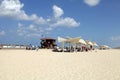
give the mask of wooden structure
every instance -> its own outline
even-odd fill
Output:
[[[57,47],[56,40],[52,38],[41,38],[41,43],[40,41],[41,47],[42,48],[46,48],[50,49],[55,48],[56,45]]]

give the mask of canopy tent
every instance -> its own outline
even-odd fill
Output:
[[[62,43],[62,49],[64,49],[64,43],[69,43],[69,45],[70,45],[70,43],[74,43],[75,44],[79,42],[80,39],[80,37],[76,37],[76,38],[71,38],[70,37],[65,39],[66,38],[58,37],[58,42],[61,42]],[[70,46],[69,47],[70,47]]]
[[[67,42],[71,42],[75,43],[86,44],[86,42],[84,41],[85,40],[80,37],[73,38],[69,37],[67,37]]]
[[[80,37],[73,38],[69,37],[66,38],[66,43],[77,43],[79,41]]]
[[[93,44],[90,40],[86,40],[86,43],[91,46],[93,46]]]
[[[71,37],[64,38],[60,37],[58,37],[58,42],[61,42],[62,44],[62,49],[64,49],[65,43],[69,43],[65,45],[67,45],[66,49],[67,48],[70,48],[68,49],[75,48],[73,49],[82,48],[80,47],[84,46],[90,50],[92,50],[98,47],[97,43],[95,42],[91,42],[90,40],[86,40],[86,41],[80,37],[71,38]],[[108,48],[110,47],[105,45],[103,46],[100,47]]]
[[[109,46],[105,45],[104,46],[104,47],[109,48],[111,48]]]
[[[110,49],[110,47],[106,45],[102,45],[98,47],[101,49]]]
[[[61,37],[58,37],[58,42],[62,42],[62,49],[64,49],[64,43],[69,43],[69,48],[71,43],[73,43],[76,47],[77,45],[78,44],[82,44],[86,45],[86,42],[84,41],[85,40],[80,37],[70,38],[72,37],[67,37],[66,39]]]
[[[64,44],[66,41],[67,40],[63,38],[58,36],[58,42],[62,42],[62,50],[64,50]]]
[[[63,38],[58,36],[58,42],[66,42],[66,39]]]
[[[84,39],[83,39],[79,37],[73,38],[69,38],[71,37],[64,39],[66,38],[58,37],[58,42],[64,42],[69,43],[73,43],[77,44],[78,43],[87,45],[85,44],[87,44]],[[93,45],[93,43],[89,41],[88,44]]]
[[[86,45],[86,41],[85,43],[84,39],[80,39],[79,42],[81,44],[82,44]]]
[[[98,46],[96,42],[93,42],[93,46]]]
[[[87,46],[89,50],[92,50],[93,48],[93,44],[90,40],[86,40]]]

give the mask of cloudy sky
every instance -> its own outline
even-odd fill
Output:
[[[0,0],[0,43],[5,44],[3,43],[22,44],[30,44],[39,45],[39,42],[41,37],[49,37],[56,38],[59,36],[64,37],[68,36],[72,37],[76,37],[81,36],[83,39],[88,40],[94,41],[98,43],[100,45],[105,44],[114,47],[120,46],[120,0]]]

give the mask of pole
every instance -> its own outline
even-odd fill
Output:
[[[62,51],[64,51],[64,42],[62,42]]]

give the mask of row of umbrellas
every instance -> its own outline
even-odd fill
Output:
[[[80,37],[71,38],[71,37],[64,38],[60,37],[58,37],[58,42],[61,42],[62,44],[63,49],[64,47],[64,43],[71,43],[78,44],[87,45],[91,46],[98,47],[98,45],[96,42],[92,42],[89,40],[85,40]],[[106,45],[103,45],[99,46],[100,49],[110,49],[110,47]]]
[[[90,40],[86,40],[86,41],[80,37],[73,38],[69,37],[66,38],[58,37],[58,42],[67,43],[72,43],[79,44],[77,43],[85,45],[98,46],[96,42],[91,42]]]

